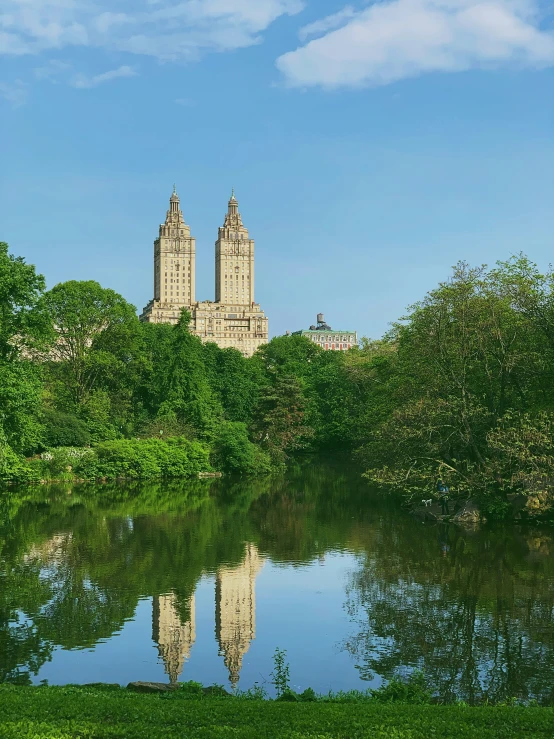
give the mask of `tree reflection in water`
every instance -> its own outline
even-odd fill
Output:
[[[377,675],[387,679],[415,668],[423,669],[444,699],[459,697],[472,702],[487,697],[494,700],[515,696],[551,702],[554,679],[554,559],[550,533],[507,526],[468,531],[452,527],[427,527],[402,513],[395,502],[375,497],[352,470],[340,465],[311,464],[282,478],[232,481],[199,481],[39,487],[0,497],[0,681],[29,682],[56,649],[88,649],[118,633],[134,615],[140,599],[171,595],[171,610],[184,625],[190,622],[193,597],[200,577],[240,565],[248,542],[254,545],[261,556],[290,567],[309,564],[329,552],[343,551],[354,554],[358,563],[347,580],[345,604],[354,631],[341,647],[351,653],[363,680]]]
[[[438,526],[433,529],[436,536],[423,535],[411,520],[387,520],[373,539],[371,550],[364,553],[359,570],[352,574],[347,590],[347,608],[360,631],[345,645],[355,658],[361,674],[366,680],[375,673],[387,678],[414,668],[422,669],[443,700],[462,699],[472,703],[487,699],[496,701],[514,697],[552,703],[554,668],[554,561],[551,555],[551,535],[537,532],[522,533],[512,526],[490,529],[465,530],[455,527]]]

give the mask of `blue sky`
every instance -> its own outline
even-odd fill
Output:
[[[67,279],[95,279],[121,293],[140,310],[152,296],[152,245],[175,181],[186,220],[197,239],[197,299],[214,299],[214,242],[234,185],[244,222],[256,240],[256,299],[268,313],[272,336],[310,325],[321,310],[331,325],[376,338],[411,304],[448,275],[455,261],[489,264],[523,250],[544,269],[552,260],[554,236],[554,16],[551,5],[525,0],[396,0],[380,3],[303,0],[79,0],[3,0],[0,12],[0,239],[40,269],[50,286]]]

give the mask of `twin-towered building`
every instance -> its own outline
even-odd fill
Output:
[[[186,308],[191,314],[190,331],[204,342],[215,342],[222,348],[233,347],[241,351],[244,356],[251,356],[258,347],[268,342],[268,319],[254,299],[254,242],[242,221],[234,191],[228,203],[228,208],[215,245],[215,301],[196,301],[195,278],[196,241],[184,220],[179,198],[174,188],[164,224],[160,225],[158,238],[154,241],[154,298],[143,310],[139,320],[155,323],[177,323],[182,309]]]
[[[233,190],[223,224],[218,230],[218,237],[215,243],[215,301],[197,301],[195,288],[196,240],[191,234],[190,226],[185,223],[178,196],[174,188],[164,223],[160,225],[158,238],[154,241],[154,297],[143,310],[139,320],[146,322],[176,324],[184,307],[191,313],[190,331],[204,342],[214,342],[222,348],[236,347],[244,356],[251,356],[257,348],[268,342],[268,319],[254,298],[255,273],[254,266],[254,242],[242,220]],[[325,350],[345,351],[357,345],[357,332],[332,330],[325,322],[322,314],[318,314],[318,323],[307,330],[297,331],[292,335],[302,335]]]

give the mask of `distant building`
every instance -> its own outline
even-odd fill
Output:
[[[235,347],[245,356],[250,356],[262,345],[268,343],[268,319],[254,299],[254,242],[242,220],[233,190],[223,226],[218,229],[218,238],[215,245],[215,302],[195,300],[196,241],[184,219],[178,196],[174,188],[164,224],[160,225],[158,238],[154,241],[154,297],[139,316],[142,322],[177,324],[183,307],[191,313],[190,331],[203,341],[216,343],[222,348]]]
[[[309,329],[297,331],[292,334],[304,336],[325,350],[344,351],[358,345],[357,333],[352,331],[333,330],[330,326],[325,323],[324,314],[317,314],[317,325],[312,325]]]

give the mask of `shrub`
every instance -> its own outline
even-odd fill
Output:
[[[219,427],[214,442],[211,457],[214,467],[219,470],[230,474],[253,475],[259,475],[268,474],[271,470],[271,463],[269,455],[249,440],[246,424],[236,422],[226,422]]]
[[[386,703],[396,702],[410,704],[421,704],[430,703],[432,698],[432,694],[427,685],[424,674],[419,671],[414,671],[407,679],[403,680],[396,677],[390,680],[387,684],[382,686],[378,689],[370,691],[373,699],[379,702]]]
[[[203,686],[201,683],[194,681],[190,681],[179,684],[179,691],[187,697],[194,698],[199,698],[203,697]]]
[[[0,481],[5,482],[32,482],[41,477],[27,465],[24,459],[18,456],[8,444],[5,435],[0,425]]]
[[[180,438],[166,440],[165,439],[120,440],[101,442],[94,449],[95,455],[82,457],[74,468],[75,474],[86,479],[127,477],[143,479],[161,477],[189,477],[210,469],[208,448],[199,442]]]
[[[276,649],[273,656],[274,669],[271,674],[276,690],[278,699],[287,700],[297,700],[290,688],[290,665],[285,661],[286,655],[286,650]]]
[[[85,422],[74,415],[55,411],[47,411],[44,416],[44,442],[47,447],[74,447],[87,446],[91,440],[91,436],[88,430]]]
[[[41,465],[37,466],[41,471],[41,477],[44,479],[58,479],[69,476],[73,478],[75,469],[81,465],[96,458],[94,451],[88,448],[62,447],[58,447],[44,452],[40,455]]]

